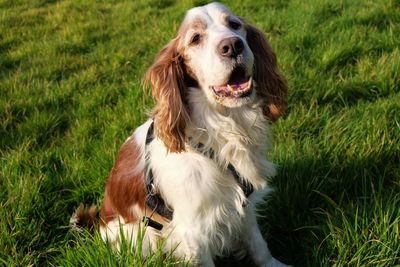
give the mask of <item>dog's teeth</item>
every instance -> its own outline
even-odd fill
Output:
[[[234,92],[233,88],[228,84],[227,83],[227,88],[228,88],[230,92]]]
[[[247,89],[251,88],[252,84],[252,78],[251,76],[248,82],[248,85],[246,89]]]

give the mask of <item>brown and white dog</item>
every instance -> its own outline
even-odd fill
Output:
[[[266,178],[276,175],[274,165],[265,159],[266,152],[271,142],[271,124],[283,114],[287,92],[286,80],[278,70],[276,57],[262,32],[218,3],[211,3],[188,11],[176,37],[162,50],[147,73],[146,79],[151,86],[156,103],[152,118],[136,129],[122,147],[107,182],[101,216],[100,230],[102,237],[118,249],[122,233],[134,243],[144,217],[161,227],[147,227],[143,243],[143,254],[156,247],[161,238],[167,238],[166,250],[174,250],[175,255],[189,260],[195,265],[214,266],[214,257],[245,249],[258,266],[286,266],[272,257],[256,222],[255,205],[262,200],[268,190]],[[157,195],[156,205],[150,206],[146,204],[150,195]],[[165,216],[157,205],[174,212],[172,216]],[[79,216],[74,216],[73,221],[80,220]],[[147,189],[150,178],[151,190]]]

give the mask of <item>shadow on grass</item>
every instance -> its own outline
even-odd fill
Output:
[[[389,201],[390,195],[385,193],[398,189],[398,185],[394,182],[400,171],[400,155],[394,151],[388,151],[380,155],[374,155],[361,159],[350,159],[343,155],[338,158],[334,159],[328,155],[322,158],[308,157],[294,161],[283,162],[278,176],[274,179],[272,185],[277,189],[268,199],[266,204],[260,208],[260,226],[263,230],[273,255],[285,262],[299,266],[322,266],[320,262],[316,262],[316,254],[322,254],[327,253],[327,259],[335,248],[324,248],[323,244],[328,232],[328,218],[323,213],[335,214],[338,208],[352,212],[355,207],[360,210],[369,209],[371,204],[377,195]]]
[[[273,180],[272,185],[277,189],[268,198],[266,203],[259,208],[260,212],[259,224],[267,241],[273,256],[286,263],[298,266],[320,266],[332,264],[329,260],[338,256],[331,254],[339,248],[326,247],[324,241],[330,233],[328,229],[328,217],[323,213],[336,214],[338,209],[353,213],[364,210],[368,210],[378,194],[384,202],[390,202],[391,194],[384,193],[393,190],[398,190],[399,185],[394,182],[400,171],[399,161],[400,157],[398,153],[388,151],[384,154],[371,156],[363,159],[349,159],[344,156],[335,160],[327,156],[323,158],[317,158],[309,157],[294,161],[283,162],[278,176]],[[255,266],[248,257],[241,261],[237,261],[232,258],[221,259],[217,260],[217,266]],[[326,262],[320,262],[322,254]]]

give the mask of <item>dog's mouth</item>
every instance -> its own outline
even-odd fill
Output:
[[[234,69],[231,74],[226,84],[214,86],[211,86],[215,95],[220,98],[242,98],[250,96],[253,88],[253,84],[252,77],[246,75],[246,71],[244,67],[239,66]]]

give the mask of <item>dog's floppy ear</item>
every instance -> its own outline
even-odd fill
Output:
[[[189,122],[189,118],[188,109],[186,103],[186,89],[184,80],[185,78],[182,59],[178,52],[178,38],[175,38],[165,47],[161,50],[154,63],[147,72],[146,77],[146,83],[152,85],[152,93],[156,100],[156,106],[154,110],[155,128],[157,136],[163,141],[167,148],[168,152],[181,152],[185,150],[185,130],[186,126]]]
[[[245,22],[245,28],[247,33],[246,37],[248,44],[254,55],[255,62],[254,69],[254,78],[258,95],[264,100],[265,104],[263,110],[266,117],[271,121],[275,121],[284,113],[286,106],[287,88],[287,84],[286,80],[279,70],[277,64],[276,54],[273,52],[264,35],[259,29]]]

